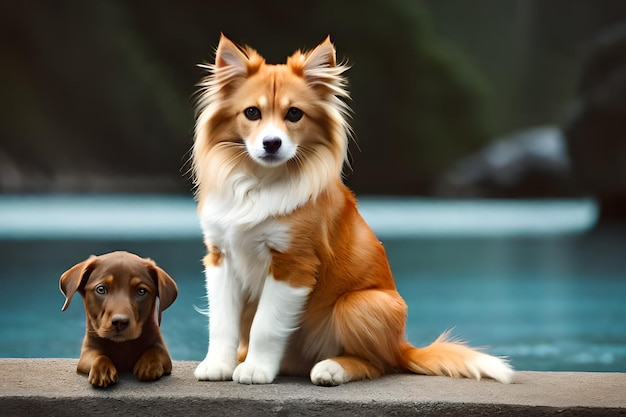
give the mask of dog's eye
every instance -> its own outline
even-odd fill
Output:
[[[147,290],[144,288],[139,288],[136,290],[136,294],[141,297],[146,295],[147,294]]]
[[[303,112],[299,109],[294,107],[291,107],[288,111],[285,117],[288,121],[292,122],[296,122],[300,120],[303,116]]]
[[[95,292],[98,294],[102,295],[107,293],[107,289],[105,285],[100,284],[95,287]]]
[[[244,110],[244,114],[246,118],[252,121],[258,120],[261,119],[261,111],[256,107],[249,107]]]

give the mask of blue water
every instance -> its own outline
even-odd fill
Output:
[[[451,202],[424,200],[363,199],[360,210],[384,242],[399,290],[409,305],[407,336],[416,345],[427,344],[445,329],[454,327],[453,334],[498,355],[507,355],[518,370],[626,371],[626,255],[626,233],[617,230],[589,233],[595,217],[595,207],[590,201],[506,202]],[[125,249],[153,259],[177,280],[180,298],[163,314],[162,331],[174,359],[202,360],[207,348],[207,319],[194,309],[206,307],[201,262],[204,250],[192,200],[188,198],[153,196],[140,198],[103,196],[79,198],[0,197],[0,357],[78,357],[84,330],[84,316],[81,299],[76,297],[67,312],[60,312],[64,299],[58,288],[58,278],[66,269],[90,255]]]

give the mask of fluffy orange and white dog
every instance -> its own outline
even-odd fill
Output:
[[[329,386],[406,370],[420,374],[478,378],[485,377],[510,383],[513,372],[507,362],[448,339],[446,332],[428,347],[416,348],[404,340],[407,306],[396,289],[383,246],[359,214],[355,198],[342,181],[342,169],[346,158],[349,133],[346,81],[343,75],[348,66],[337,64],[334,47],[328,38],[310,52],[295,52],[283,65],[270,65],[252,48],[240,48],[222,35],[209,74],[200,85],[193,157],[193,168],[197,189],[198,209],[208,254],[204,259],[209,306],[209,352],[194,372],[198,380],[232,380],[246,384],[269,384],[279,375],[309,375],[314,384]]]

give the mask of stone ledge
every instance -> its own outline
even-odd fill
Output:
[[[394,375],[371,381],[362,381],[331,388],[313,386],[306,378],[279,377],[272,385],[245,386],[230,382],[198,382],[192,377],[196,362],[175,361],[172,375],[151,383],[140,382],[125,374],[116,385],[106,389],[94,389],[88,383],[86,377],[75,374],[76,359],[0,359],[0,416],[40,415],[45,417],[80,415],[100,416],[123,415],[185,415],[253,416],[262,415],[289,416],[327,416],[434,415],[492,416],[505,415],[543,416],[548,415],[626,415],[626,373],[517,372],[515,383],[506,386],[489,380],[481,381],[412,375]]]

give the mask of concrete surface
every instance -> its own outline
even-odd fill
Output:
[[[518,372],[514,384],[505,385],[489,380],[481,381],[412,375],[394,375],[371,381],[362,381],[331,388],[313,386],[306,378],[279,378],[271,385],[244,386],[231,382],[198,382],[192,377],[196,362],[175,361],[173,374],[151,384],[139,382],[130,375],[124,375],[116,385],[106,389],[93,389],[84,377],[75,373],[77,359],[0,359],[0,416],[117,416],[121,415],[202,416],[353,416],[457,415],[468,416],[521,416],[626,415],[626,373],[572,373]]]

